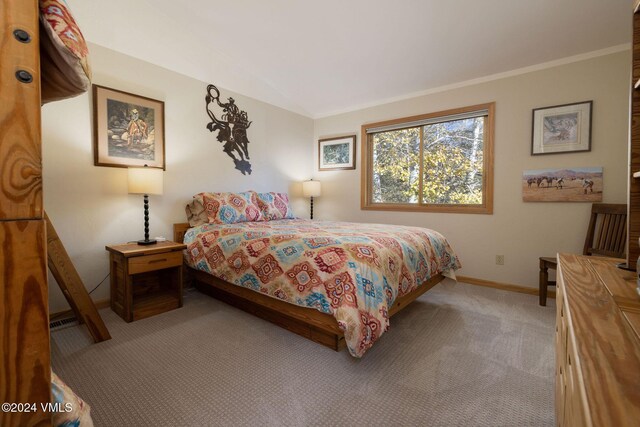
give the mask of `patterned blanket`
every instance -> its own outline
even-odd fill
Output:
[[[310,307],[334,316],[344,333],[347,346],[352,356],[361,357],[389,327],[388,311],[397,297],[408,294],[437,273],[450,274],[460,267],[460,262],[443,236],[432,230],[416,227],[290,219],[262,222],[250,222],[220,225],[207,224],[192,228],[185,235],[184,243],[188,245],[186,258],[190,266],[209,273],[221,279],[303,307]]]

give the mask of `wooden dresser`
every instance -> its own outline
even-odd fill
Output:
[[[565,254],[560,254],[558,258],[556,343],[556,418],[558,426],[640,426],[640,297],[637,293],[635,273],[618,269],[615,264],[624,260]]]

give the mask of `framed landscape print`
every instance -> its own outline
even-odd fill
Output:
[[[93,84],[94,153],[94,165],[99,166],[121,167],[140,166],[146,166],[165,169],[164,106],[164,102]]]
[[[564,168],[529,170],[523,171],[522,184],[523,202],[601,202],[603,198],[603,167],[583,167],[573,168]]]
[[[550,154],[591,151],[591,121],[593,100],[577,103],[541,108],[533,110],[532,144],[532,155]]]
[[[355,169],[355,159],[356,135],[320,139],[318,142],[319,148],[319,171],[342,170]]]

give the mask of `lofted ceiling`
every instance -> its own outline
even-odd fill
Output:
[[[109,0],[67,0],[88,41],[313,118],[373,105],[507,72],[597,51],[610,52],[628,49],[631,38],[632,0],[312,0]]]

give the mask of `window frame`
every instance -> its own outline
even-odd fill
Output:
[[[495,102],[487,103],[401,118],[365,124],[361,126],[361,162],[362,166],[361,181],[361,210],[394,211],[421,212],[461,213],[474,214],[493,214],[493,185],[495,113]],[[372,196],[373,168],[373,133],[368,134],[367,129],[385,126],[396,125],[401,129],[403,122],[407,124],[418,121],[475,112],[475,111],[487,110],[487,114],[484,126],[483,151],[483,175],[482,190],[483,200],[482,204],[443,204],[413,203],[374,203]],[[420,173],[419,194],[422,194],[423,164],[423,156],[420,156]],[[421,153],[423,148],[423,126],[420,126],[420,147]]]

